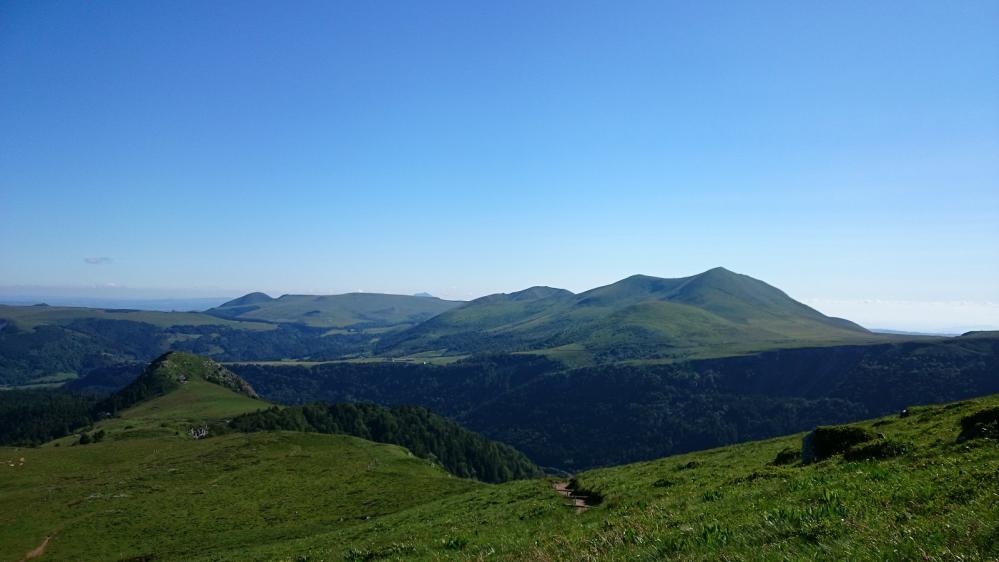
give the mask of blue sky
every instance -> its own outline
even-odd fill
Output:
[[[824,311],[891,328],[999,325],[999,33],[997,2],[376,2],[4,2],[0,11],[0,286],[116,287],[181,296],[266,292],[423,291],[459,299],[542,284],[582,290],[636,273],[680,277],[719,265],[771,282]],[[924,326],[922,309],[943,304],[954,310]]]

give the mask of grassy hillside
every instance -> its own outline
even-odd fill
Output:
[[[803,465],[797,460],[802,434],[579,474],[574,482],[600,503],[578,514],[545,481],[527,481],[476,489],[353,526],[280,544],[259,545],[240,555],[249,559],[358,560],[385,559],[612,560],[989,560],[999,557],[999,450],[995,438],[958,441],[961,418],[999,407],[999,397],[995,396],[944,406],[913,408],[905,419],[894,416],[857,424],[875,437],[867,444],[855,447],[847,456],[839,454],[816,464]]]
[[[845,559],[858,560],[990,560],[999,556],[999,395],[942,406],[911,408],[905,418],[897,415],[856,424],[866,441],[814,464],[801,465],[802,434],[576,474],[571,486],[588,497],[589,508],[578,512],[553,490],[554,480],[529,480],[492,486],[454,478],[397,448],[346,437],[285,432],[231,435],[197,441],[168,436],[107,441],[87,446],[28,449],[0,448],[0,560],[15,560],[44,543],[47,559],[268,560],[753,560]],[[979,424],[962,429],[962,420],[974,418]]]
[[[236,560],[247,546],[283,542],[351,526],[484,485],[454,477],[396,446],[376,444],[347,436],[294,433],[256,433],[197,440],[166,436],[108,441],[85,446],[30,449],[0,449],[4,475],[0,480],[0,560],[16,560],[51,536],[44,559],[84,561],[130,559],[181,560],[210,559]]]
[[[521,476],[537,473],[537,468],[516,451],[489,441],[424,410],[409,409],[397,421],[377,406],[365,406],[363,418],[335,414],[328,408],[322,421],[313,416],[317,408],[258,412],[265,405],[246,384],[217,363],[194,355],[173,352],[158,358],[131,384],[96,409],[111,403],[129,407],[113,418],[101,420],[81,432],[85,439],[72,435],[33,449],[0,448],[0,513],[0,560],[14,560],[43,543],[48,557],[59,560],[240,558],[235,554],[247,545],[292,539],[340,528],[475,488],[483,484],[459,478],[397,446],[378,444],[342,435],[322,435],[311,431],[335,431],[330,427],[307,427],[310,433],[278,431],[238,433],[237,429],[266,429],[254,426],[271,419],[353,424],[373,433],[372,438],[392,440],[395,433],[409,437],[428,457],[467,462],[471,470],[503,477],[491,464],[508,455],[516,465],[500,465],[501,471],[519,470]],[[190,429],[208,427],[208,437],[195,440]],[[246,428],[228,427],[232,418],[239,419]]]
[[[317,327],[363,330],[394,328],[414,325],[461,304],[460,302],[428,297],[366,293],[354,293],[338,295],[285,295],[274,299],[262,293],[251,293],[210,310],[206,313],[222,318],[283,323],[294,323]]]
[[[549,351],[557,355],[569,347],[584,351],[591,360],[607,362],[639,358],[677,360],[731,355],[776,348],[887,341],[886,336],[873,334],[846,320],[830,318],[788,297],[785,293],[756,279],[718,268],[694,276],[680,279],[663,279],[639,275],[576,295],[566,291],[541,287],[506,295],[493,295],[469,302],[402,333],[384,337],[378,349],[387,354],[408,354],[430,351],[448,355],[487,351]]]

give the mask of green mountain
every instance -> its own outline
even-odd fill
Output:
[[[93,444],[70,446],[66,440],[35,449],[0,448],[0,560],[18,560],[30,553],[54,560],[474,560],[484,558],[510,560],[989,560],[999,557],[999,446],[999,395],[939,406],[912,407],[900,415],[768,440],[580,473],[571,478],[523,480],[494,485],[456,478],[401,448],[346,436],[284,431],[228,434],[201,439],[175,434],[112,436]],[[180,403],[165,406],[131,417],[101,423],[135,424],[199,417]],[[181,391],[176,390],[142,404],[150,406]],[[256,401],[214,384],[239,400]]]
[[[262,293],[251,293],[205,312],[211,315],[228,319],[282,323],[291,323],[323,328],[364,330],[409,327],[460,305],[459,301],[448,301],[430,296],[416,296],[369,293],[353,293],[338,295],[286,295],[273,299]]]
[[[691,277],[667,279],[638,275],[576,295],[561,289],[536,287],[516,293],[492,295],[477,299],[443,313],[409,330],[383,338],[378,349],[388,355],[404,355],[432,351],[443,354],[464,354],[487,351],[492,352],[544,351],[559,356],[581,355],[601,361],[636,359],[669,359],[731,355],[774,348],[886,341],[884,336],[876,335],[849,321],[828,317],[761,281],[719,267]]]

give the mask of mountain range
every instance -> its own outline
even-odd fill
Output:
[[[519,292],[482,297],[446,311],[410,329],[387,336],[377,345],[377,352],[392,355],[427,353],[458,355],[487,351],[496,352],[542,351],[564,356],[581,353],[601,361],[630,359],[679,358],[721,356],[780,347],[872,342],[880,337],[847,320],[829,317],[795,300],[778,289],[763,282],[719,267],[690,277],[669,279],[638,275],[578,294],[550,287],[533,287]]]
[[[536,286],[515,293],[490,295],[469,302],[449,301],[429,296],[353,293],[341,295],[285,295],[277,298],[254,292],[202,312],[163,312],[123,309],[0,305],[0,385],[55,385],[100,369],[131,362],[146,362],[168,350],[189,351],[224,361],[447,360],[478,353],[539,353],[574,366],[634,361],[666,362],[737,355],[784,348],[879,343],[919,337],[876,334],[846,320],[828,317],[761,281],[719,267],[694,276],[672,279],[637,275],[577,294],[563,289]]]

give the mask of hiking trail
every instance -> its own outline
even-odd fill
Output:
[[[574,507],[577,514],[580,513],[593,506],[589,501],[589,496],[576,493],[575,489],[570,487],[569,483],[562,481],[557,481],[553,483],[554,490],[567,499],[572,503],[565,504],[569,507]]]

